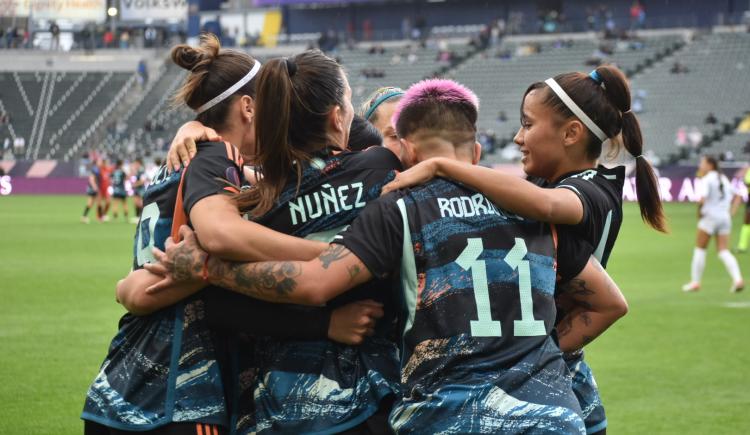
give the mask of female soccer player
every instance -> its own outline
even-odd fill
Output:
[[[117,160],[112,175],[112,185],[113,191],[112,196],[114,200],[113,215],[114,219],[117,219],[118,215],[118,210],[122,210],[126,222],[128,221],[127,194],[125,183],[127,177],[123,167],[123,161],[121,160]]]
[[[201,154],[184,170],[170,174],[162,167],[145,194],[145,205],[136,235],[133,277],[148,273],[141,267],[152,259],[151,248],[162,245],[172,229],[176,230],[181,222],[189,222],[197,231],[212,237],[212,249],[228,257],[247,258],[272,258],[276,255],[314,257],[320,250],[320,244],[293,239],[242,219],[232,201],[225,193],[235,192],[240,182],[242,155],[251,158],[254,152],[255,80],[260,64],[244,53],[220,50],[218,40],[212,36],[204,36],[199,48],[176,46],[172,52],[173,61],[191,72],[176,98],[197,112],[197,119],[219,131],[224,137],[240,146],[240,150],[227,143],[200,143]],[[128,314],[121,320],[120,329],[94,382],[88,392],[83,414],[86,434],[106,434],[132,431],[165,434],[223,434],[230,425],[230,410],[225,402],[225,394],[230,397],[232,388],[224,389],[221,371],[228,367],[221,348],[226,340],[209,329],[206,310],[207,297],[220,290],[212,289],[183,302],[165,304],[163,309],[150,315],[138,317]],[[309,311],[283,309],[277,312],[274,305],[267,304],[258,311],[245,311],[246,323],[252,323],[257,316],[283,321],[274,328],[281,335],[319,338],[320,331],[329,329],[328,316],[319,309]],[[125,301],[135,313],[144,301]],[[243,237],[246,243],[235,243],[233,237]],[[128,295],[117,293],[126,300]],[[284,243],[293,240],[293,246]],[[336,323],[332,317],[330,327]]]
[[[351,90],[342,69],[335,61],[315,50],[286,59],[275,59],[266,64],[259,75],[255,124],[257,154],[253,161],[259,174],[259,182],[236,196],[236,205],[259,223],[290,235],[328,239],[355,218],[369,201],[377,198],[383,185],[394,177],[401,164],[393,153],[379,146],[357,153],[338,152],[346,149],[354,111],[351,102]],[[254,345],[257,361],[249,360],[257,374],[257,382],[242,382],[239,386],[241,399],[236,428],[239,432],[283,432],[292,433],[362,431],[384,427],[392,399],[398,391],[397,345],[389,338],[390,320],[386,322],[358,347],[343,346],[326,340],[306,342],[258,337]],[[385,304],[386,318],[391,320],[395,314],[388,296],[374,290],[390,287],[386,281],[359,288],[356,292],[330,302],[331,308],[373,296]],[[211,252],[212,235],[197,230],[203,244]],[[246,235],[235,235],[234,241],[244,244],[249,243]],[[187,168],[201,157],[200,149]],[[216,219],[213,224],[219,228],[225,223]],[[217,257],[226,256],[210,252]]]
[[[148,180],[146,178],[146,172],[141,158],[136,158],[131,165],[131,171],[133,194],[134,205],[136,213],[136,222],[138,218],[140,218],[143,207],[143,198]]]
[[[402,382],[406,389],[390,418],[396,432],[449,433],[526,433],[531,432],[584,433],[584,427],[562,357],[549,334],[556,318],[553,299],[555,247],[551,227],[495,208],[485,197],[460,185],[436,179],[425,186],[386,196],[369,205],[347,230],[334,239],[334,244],[315,261],[249,264],[227,263],[201,254],[194,241],[182,243],[171,267],[192,269],[197,264],[208,263],[208,280],[222,281],[226,287],[251,296],[275,302],[323,303],[356,285],[377,277],[399,277],[402,281],[404,312],[402,324]],[[412,86],[400,104],[394,122],[404,143],[404,162],[409,164],[431,155],[477,164],[481,147],[475,142],[477,101],[473,93],[451,81],[431,80]],[[588,334],[594,337],[624,313],[621,305],[613,306],[600,293],[621,295],[606,274],[591,263],[581,277],[594,297],[588,300],[593,317],[575,323],[573,333],[560,340],[563,349],[580,348]]]
[[[622,219],[622,188],[624,180],[624,167],[609,169],[597,165],[604,141],[608,139],[616,146],[622,144],[636,159],[636,184],[641,215],[656,230],[665,231],[664,218],[656,181],[652,168],[642,155],[643,147],[642,137],[637,118],[630,110],[631,97],[625,76],[614,66],[601,66],[588,75],[580,73],[567,73],[530,85],[524,96],[521,111],[521,127],[514,139],[523,153],[522,163],[526,174],[541,179],[540,186],[517,177],[488,168],[465,165],[445,159],[428,160],[398,175],[396,179],[384,188],[384,192],[419,184],[436,176],[453,179],[482,192],[501,207],[522,216],[558,225],[560,251],[558,259],[563,285],[558,287],[558,304],[568,307],[567,295],[575,291],[576,282],[571,280],[578,271],[569,263],[580,264],[579,257],[587,258],[593,254],[605,267],[619,231]],[[565,357],[574,376],[574,389],[580,400],[589,433],[605,433],[607,422],[593,377],[580,352]],[[570,328],[564,321],[557,325],[559,335],[564,336]]]
[[[395,87],[382,87],[374,92],[361,107],[359,115],[374,125],[380,132],[384,139],[382,145],[389,149],[398,156],[400,155],[400,145],[394,128],[391,122],[391,119],[397,104],[404,94],[402,89]]]
[[[744,283],[737,260],[728,248],[731,229],[731,221],[741,202],[741,196],[735,191],[727,177],[720,172],[719,164],[715,158],[710,156],[702,156],[697,173],[701,179],[699,186],[698,218],[699,218],[696,243],[693,254],[691,269],[691,281],[682,287],[684,292],[694,292],[700,289],[701,278],[705,267],[706,249],[712,236],[716,238],[718,257],[724,264],[732,280],[730,292],[738,292],[744,289]]]
[[[99,186],[99,178],[100,174],[98,165],[96,163],[92,163],[87,180],[87,190],[86,188],[87,201],[81,220],[84,223],[89,223],[88,213],[93,205],[97,203],[97,199]]]

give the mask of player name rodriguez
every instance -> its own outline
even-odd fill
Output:
[[[450,198],[436,198],[441,215],[441,217],[471,217],[483,215],[498,215],[510,219],[522,221],[525,220],[521,217],[503,210],[496,208],[492,202],[482,194],[478,193],[471,196],[462,196]]]
[[[288,203],[292,222],[295,226],[298,222],[305,223],[309,220],[318,218],[322,216],[340,212],[342,210],[350,210],[365,207],[366,203],[362,201],[364,187],[362,181],[348,185],[343,185],[336,188],[329,184],[322,185],[320,190],[299,197]]]

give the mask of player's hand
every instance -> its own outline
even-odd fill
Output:
[[[214,130],[197,121],[189,121],[181,126],[178,130],[170,146],[167,156],[167,165],[168,169],[176,171],[182,166],[186,166],[195,155],[197,151],[196,142],[207,141],[222,141],[221,136]]]
[[[337,342],[349,345],[358,345],[362,343],[366,336],[373,336],[376,320],[384,316],[383,305],[372,300],[365,300],[351,303],[338,308],[332,312],[328,331],[328,338]]]
[[[155,247],[152,252],[158,263],[143,265],[150,272],[164,276],[163,280],[156,284],[151,286],[145,291],[150,295],[176,285],[201,281],[203,270],[208,254],[202,250],[198,243],[194,233],[188,226],[182,225],[179,230],[182,241],[178,243],[174,242],[171,237],[167,239],[164,252]]]
[[[396,190],[420,185],[435,178],[437,171],[437,165],[435,161],[431,159],[428,159],[418,164],[407,170],[397,174],[394,180],[384,186],[381,192],[381,196]]]

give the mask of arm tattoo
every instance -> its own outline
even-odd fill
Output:
[[[342,259],[351,254],[351,253],[345,246],[341,245],[332,245],[322,253],[320,254],[319,259],[322,263],[324,269],[328,269],[329,266],[334,262]]]
[[[185,246],[176,249],[173,259],[171,270],[176,281],[187,281],[197,274],[200,274],[204,257],[201,255],[195,255],[195,252],[190,250]]]
[[[573,305],[589,310],[593,309],[591,305],[586,299],[595,293],[595,292],[587,287],[585,280],[575,278],[566,283],[560,285],[558,297],[573,303]]]
[[[301,266],[294,262],[270,262],[249,264],[245,263],[228,263],[211,259],[209,265],[215,284],[245,295],[265,300],[284,302],[289,302],[289,296],[297,287],[297,280],[301,274]]]
[[[346,268],[349,273],[350,279],[350,283],[354,281],[361,271],[361,270],[360,266],[355,264]]]

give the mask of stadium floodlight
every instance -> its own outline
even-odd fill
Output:
[[[107,13],[109,17],[113,17],[117,16],[118,12],[118,9],[115,7],[110,7],[109,9],[108,7]]]

